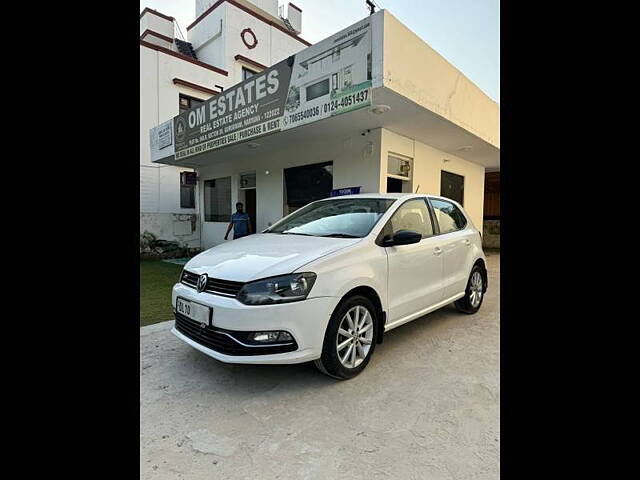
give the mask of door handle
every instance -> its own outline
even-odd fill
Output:
[[[442,254],[442,249],[439,247],[435,247],[434,250],[434,255],[438,256]]]
[[[466,246],[470,246],[471,244],[470,240],[468,239],[464,239],[463,242]]]

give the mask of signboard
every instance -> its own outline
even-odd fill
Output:
[[[158,131],[158,149],[161,150],[169,146],[173,143],[172,138],[172,127],[170,123],[165,123]]]
[[[174,155],[173,128],[173,120],[170,120],[155,127],[150,130],[150,155],[151,161],[155,161]]]
[[[359,194],[361,188],[362,187],[358,186],[356,187],[352,187],[332,190],[330,196],[333,197],[346,195]]]
[[[366,18],[350,27],[300,52],[208,100],[202,104],[182,113],[173,119],[176,161],[230,145],[251,140],[268,134],[293,128],[371,105],[371,65],[372,47],[370,18]]]

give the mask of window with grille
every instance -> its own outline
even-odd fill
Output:
[[[196,176],[195,172],[180,172],[179,176],[180,178],[180,208],[195,208],[195,190]]]
[[[227,177],[204,181],[204,208],[205,222],[229,222],[231,213],[231,177]]]
[[[195,186],[191,185],[180,185],[180,208],[195,208]]]

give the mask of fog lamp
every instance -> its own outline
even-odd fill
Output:
[[[270,332],[256,332],[250,335],[250,337],[253,341],[263,343],[270,343],[278,341],[292,341],[293,339],[291,335],[287,332],[281,331],[272,331]]]

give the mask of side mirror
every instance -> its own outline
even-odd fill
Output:
[[[405,245],[418,243],[422,240],[422,235],[417,232],[406,230],[400,230],[391,238],[387,237],[384,241],[384,247],[392,246]]]

